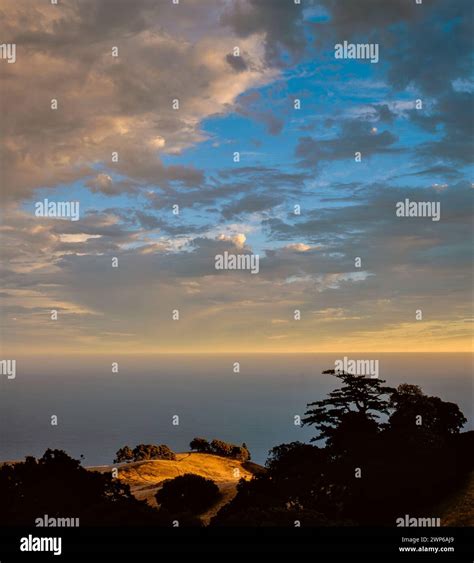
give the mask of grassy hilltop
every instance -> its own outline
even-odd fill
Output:
[[[92,467],[88,469],[103,472],[110,472],[114,466],[118,468],[118,478],[123,482],[129,485],[134,496],[139,500],[145,500],[152,506],[157,507],[155,495],[165,481],[188,473],[192,473],[213,480],[219,488],[221,495],[220,500],[206,512],[199,516],[205,524],[219,511],[221,507],[231,501],[236,493],[236,485],[240,479],[250,480],[255,473],[265,470],[260,466],[252,462],[242,462],[237,460],[204,453],[176,453],[176,460],[152,460],[119,464],[107,466]]]

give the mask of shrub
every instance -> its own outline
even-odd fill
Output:
[[[219,489],[216,484],[212,480],[193,474],[184,474],[164,483],[163,487],[158,491],[155,498],[162,508],[174,513],[187,512],[195,514],[199,514],[203,512],[215,503],[219,497]]]

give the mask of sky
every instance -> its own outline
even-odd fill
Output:
[[[179,0],[59,0],[57,6],[45,0],[2,0],[0,7],[0,43],[16,45],[16,62],[0,59],[1,308],[2,356],[24,353],[64,354],[68,353],[381,352],[455,352],[472,350],[472,295],[473,9],[472,0],[357,0]],[[80,219],[36,216],[35,209],[45,198],[52,202],[80,202]],[[225,254],[259,256],[259,271],[215,269],[215,256]],[[344,43],[378,45],[378,60],[335,58],[335,45]],[[439,203],[440,217],[397,217],[396,205],[405,201]]]

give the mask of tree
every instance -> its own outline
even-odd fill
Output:
[[[176,455],[167,445],[163,444],[156,446],[154,457],[150,458],[153,459],[167,460],[171,460],[175,461],[176,459]]]
[[[391,405],[390,396],[394,393],[395,389],[383,386],[384,381],[376,378],[370,378],[332,370],[327,370],[322,373],[334,375],[343,382],[343,386],[329,393],[328,398],[323,400],[307,404],[308,409],[305,413],[306,417],[303,421],[303,425],[314,425],[319,431],[319,435],[313,438],[312,441],[328,439],[329,446],[336,435],[338,429],[350,413],[357,413],[359,424],[363,426],[362,419],[375,422],[383,414],[388,414]]]
[[[286,525],[294,519],[301,520],[302,525],[392,525],[400,515],[436,513],[439,502],[459,489],[474,467],[472,455],[474,432],[458,433],[465,419],[456,404],[425,396],[418,386],[404,384],[395,389],[383,386],[384,381],[328,371],[343,381],[343,386],[329,394],[326,400],[309,404],[305,424],[315,424],[319,431],[317,439],[327,439],[321,447],[299,442],[283,444],[272,449],[266,464],[267,470],[248,481],[241,479],[237,486],[237,495],[211,520],[211,525],[238,525],[243,522],[252,525]],[[424,429],[415,428],[417,413],[423,420]],[[384,415],[389,415],[388,423],[378,421]]]
[[[157,493],[155,498],[162,508],[174,513],[189,512],[196,514],[202,513],[216,502],[220,496],[219,489],[215,483],[211,480],[195,474],[186,474],[165,482],[163,486]]]
[[[113,463],[116,463],[129,462],[134,460],[134,457],[133,452],[129,446],[123,446],[125,447],[119,449],[116,453],[116,456]]]
[[[246,462],[250,459],[250,455],[249,451],[245,448],[241,446],[232,446],[230,457],[231,457],[242,462]]]
[[[210,445],[212,453],[222,456],[227,457],[231,457],[234,446],[233,444],[230,444],[218,439],[213,439]]]
[[[34,524],[36,518],[46,514],[68,518],[79,518],[81,526],[152,525],[169,525],[169,518],[165,518],[145,502],[137,500],[132,494],[128,485],[113,477],[111,472],[101,472],[88,470],[81,466],[79,461],[68,456],[64,451],[48,449],[41,458],[27,457],[25,461],[12,464],[4,464],[0,466],[0,497],[2,501],[2,509],[0,513],[0,526],[13,525],[29,527]]]
[[[190,449],[203,453],[212,453],[212,454],[236,459],[243,462],[249,461],[251,457],[250,452],[244,442],[241,447],[215,438],[210,444],[206,439],[197,437],[190,442]]]
[[[207,439],[196,437],[190,442],[190,449],[202,453],[208,453],[211,451],[211,447]]]
[[[158,446],[151,444],[139,444],[134,448],[133,453],[133,458],[135,461],[156,460],[176,460],[176,455],[167,445],[163,444]]]
[[[437,397],[424,395],[420,387],[415,385],[401,384],[391,396],[391,405],[394,410],[389,419],[389,428],[400,436],[416,439],[421,438],[426,442],[437,443],[439,439],[458,434],[460,430],[467,420],[456,404],[443,401]]]
[[[365,457],[368,452],[376,447],[381,427],[377,423],[373,418],[367,416],[367,414],[359,411],[350,411],[345,413],[340,417],[338,425],[332,430],[327,442],[327,445],[340,455],[343,454],[356,454],[359,459]]]

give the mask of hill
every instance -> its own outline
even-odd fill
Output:
[[[115,466],[119,473],[118,478],[129,485],[134,496],[140,500],[145,500],[152,506],[157,506],[155,495],[165,481],[187,473],[192,473],[213,480],[219,488],[222,496],[220,501],[200,517],[206,525],[214,515],[235,496],[237,483],[242,478],[251,479],[254,474],[264,470],[264,468],[252,462],[244,462],[211,454],[197,453],[176,453],[176,461],[168,460],[155,460],[116,464],[108,466],[91,467],[87,469],[102,472],[111,471]]]
[[[433,513],[439,514],[441,518],[441,522],[443,526],[465,526],[474,527],[474,472],[472,472],[462,487],[451,495],[441,503]]]

